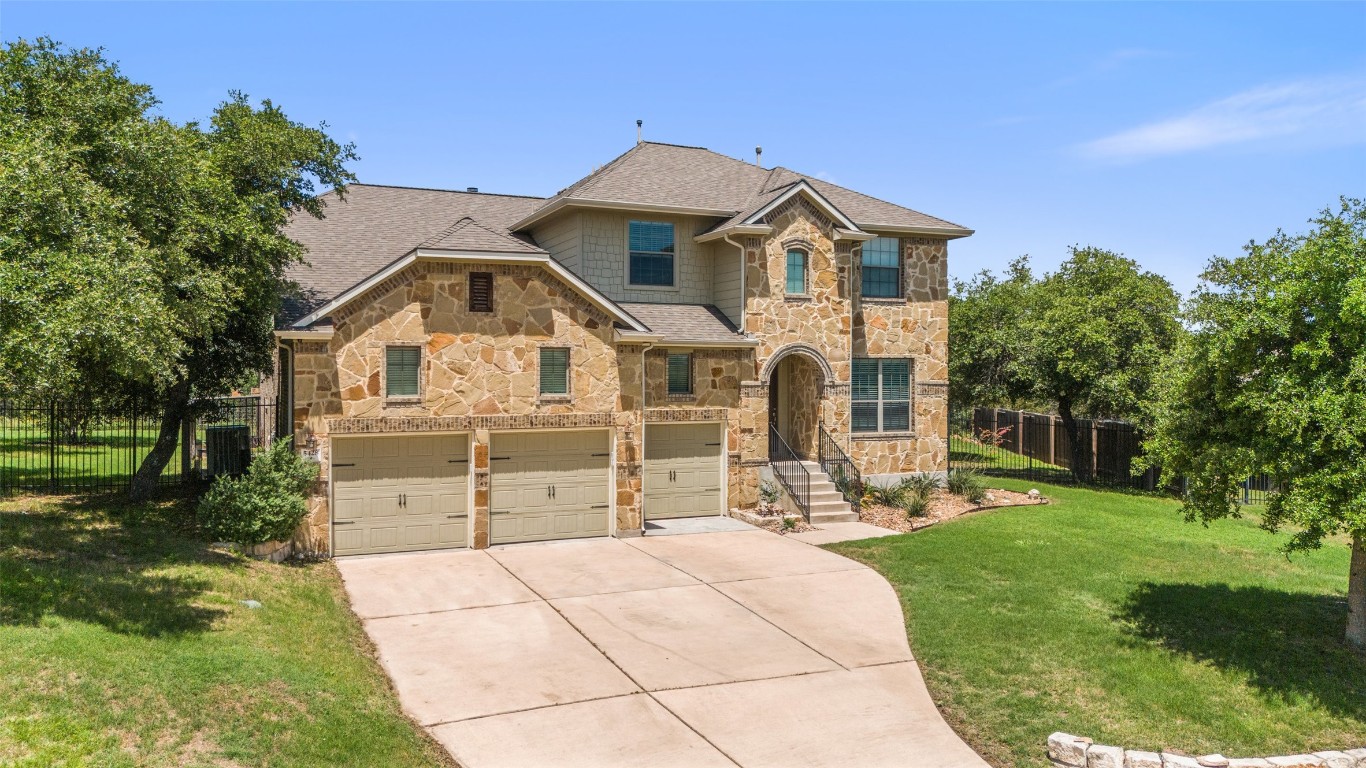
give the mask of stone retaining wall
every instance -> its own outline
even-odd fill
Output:
[[[1048,756],[1052,765],[1067,768],[1366,768],[1366,747],[1337,751],[1325,751],[1306,754],[1282,756],[1230,758],[1217,754],[1196,757],[1164,752],[1159,753],[1127,749],[1121,747],[1095,744],[1088,738],[1057,732],[1048,738]]]

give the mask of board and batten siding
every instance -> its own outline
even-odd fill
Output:
[[[582,237],[580,221],[581,215],[577,212],[571,212],[554,218],[533,229],[531,233],[533,238],[539,246],[549,252],[553,258],[572,271],[582,276],[581,265],[581,253]]]

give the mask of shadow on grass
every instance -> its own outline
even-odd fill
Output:
[[[232,556],[215,552],[180,531],[172,505],[132,507],[104,497],[16,500],[0,504],[0,626],[38,626],[47,615],[100,625],[116,633],[154,637],[206,632],[224,611],[194,603],[211,585],[205,578],[165,571],[171,566],[198,565],[233,567],[238,563]]]
[[[1231,587],[1221,584],[1162,584],[1145,582],[1132,592],[1117,617],[1138,637],[1197,660],[1246,675],[1251,684],[1267,693],[1285,698],[1311,697],[1330,712],[1366,723],[1366,657],[1350,649],[1344,639],[1348,609],[1345,597],[1288,592],[1257,587]]]

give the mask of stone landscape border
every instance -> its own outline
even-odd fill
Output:
[[[1327,751],[1285,756],[1230,758],[1217,754],[1195,757],[1167,752],[1151,752],[1125,749],[1121,747],[1096,744],[1090,739],[1057,731],[1049,736],[1047,753],[1051,764],[1064,768],[1366,768],[1366,747],[1339,751]]]

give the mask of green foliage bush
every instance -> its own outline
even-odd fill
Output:
[[[304,460],[293,451],[290,439],[277,440],[267,451],[256,456],[245,473],[239,478],[224,476],[217,478],[198,505],[198,519],[203,530],[215,539],[249,545],[289,538],[306,515],[305,493],[317,477],[318,469],[316,464]]]
[[[928,502],[934,491],[939,490],[943,485],[943,481],[938,475],[928,474],[923,474],[910,477],[902,481],[912,493]]]
[[[927,495],[912,494],[906,501],[903,508],[908,518],[916,518],[925,516],[928,512],[929,496]]]
[[[986,492],[984,482],[981,475],[974,471],[963,469],[958,469],[949,471],[947,486],[950,493],[961,496],[970,503],[979,504],[984,501]]]
[[[867,487],[867,498],[874,504],[904,509],[905,505],[912,494],[909,487],[903,482],[885,485],[870,483]]]

